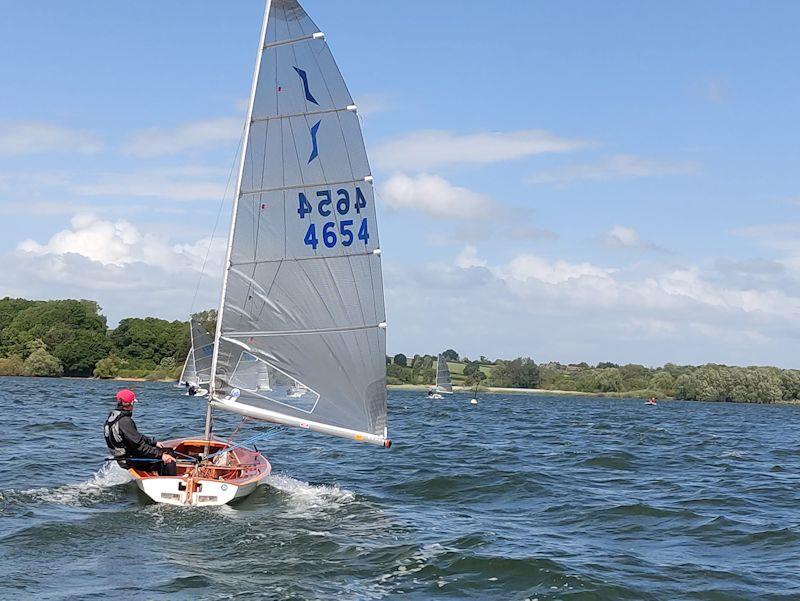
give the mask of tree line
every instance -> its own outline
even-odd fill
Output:
[[[188,322],[170,321],[151,317],[122,319],[116,328],[110,329],[99,305],[91,300],[32,301],[23,299],[3,298],[0,302],[0,375],[103,377],[142,377],[150,379],[177,379],[190,346]],[[669,363],[662,367],[652,368],[636,364],[619,365],[612,362],[602,362],[592,366],[586,363],[563,365],[555,362],[540,364],[528,357],[505,360],[491,360],[484,356],[474,359],[461,356],[452,348],[442,352],[448,363],[454,384],[466,386],[477,385],[516,388],[533,388],[616,395],[668,397],[689,400],[769,403],[800,400],[800,371],[758,366],[736,367],[722,365],[682,366]],[[417,354],[411,357],[401,353],[386,358],[388,384],[434,385],[435,381],[437,354]],[[193,315],[209,331],[215,331],[216,312],[212,310]]]
[[[22,299],[2,298],[0,302],[0,375],[100,377],[144,377],[155,379],[178,377],[190,345],[188,323],[183,321],[169,321],[150,317],[122,319],[116,328],[110,330],[97,302],[86,300],[33,301]]]

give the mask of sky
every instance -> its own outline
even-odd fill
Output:
[[[537,361],[766,364],[797,368],[800,337],[800,83],[799,4],[792,1],[561,2],[452,0],[388,2],[305,0],[304,7],[322,29],[358,106],[377,191],[388,322],[388,353],[435,353],[450,347],[471,358],[530,356]],[[39,298],[90,298],[99,301],[111,325],[128,315],[185,319],[189,312],[217,306],[230,210],[228,182],[242,131],[264,0],[168,2],[105,0],[17,2],[3,0],[0,47],[0,295]]]

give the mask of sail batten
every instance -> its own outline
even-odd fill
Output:
[[[371,183],[372,179],[370,174],[353,179],[341,180],[313,183],[301,183],[275,187],[241,191],[240,196],[260,194],[304,188],[313,188],[327,185],[331,186],[361,183],[359,182]]]
[[[379,443],[386,437],[385,316],[381,264],[372,178],[355,105],[322,34],[296,0],[269,0],[260,43],[235,202],[216,341],[214,372],[214,406],[270,420],[333,434]]]

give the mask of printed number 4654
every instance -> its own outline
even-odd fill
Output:
[[[348,247],[352,245],[354,241],[353,220],[348,219],[338,222],[338,231],[336,227],[336,222],[331,221],[327,222],[322,226],[321,231],[322,241],[325,247],[332,248],[339,242],[342,246]],[[316,250],[320,242],[315,223],[310,223],[304,238],[304,243]],[[357,239],[362,241],[367,246],[369,238],[368,223],[368,218],[363,218],[357,233]]]

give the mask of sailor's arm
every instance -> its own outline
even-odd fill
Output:
[[[162,454],[160,449],[150,442],[152,440],[139,432],[133,420],[129,418],[124,418],[120,420],[120,430],[128,443],[126,446],[135,451],[138,456],[149,457],[160,459]]]

